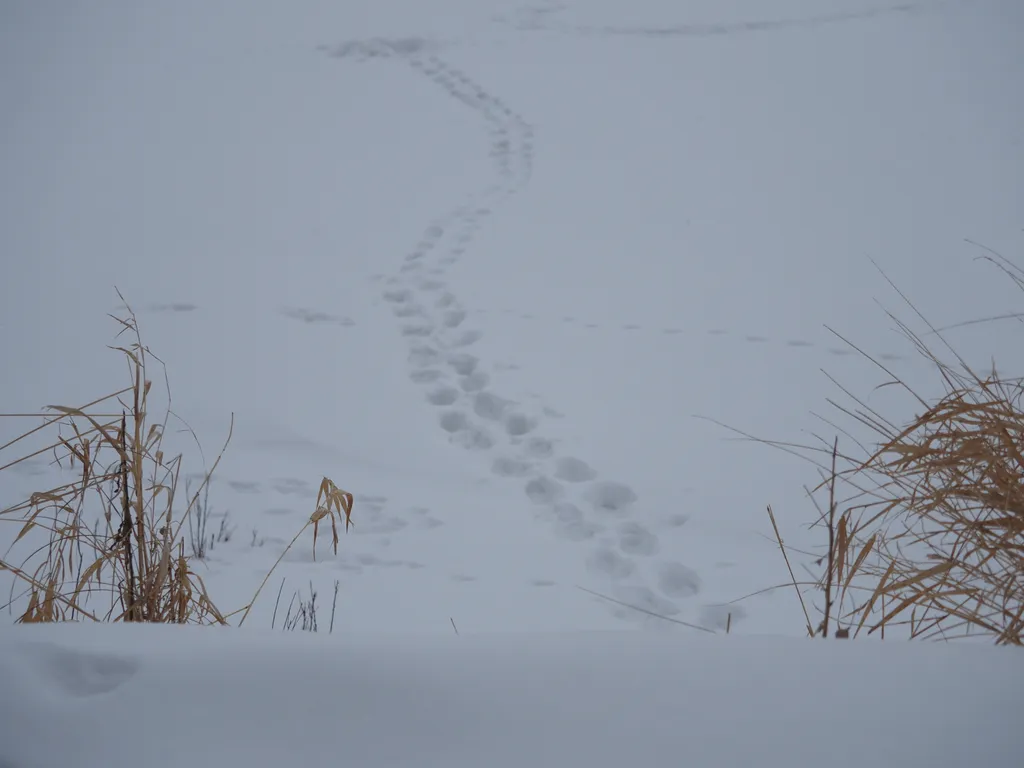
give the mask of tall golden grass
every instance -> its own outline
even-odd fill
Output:
[[[182,455],[168,456],[163,447],[171,410],[166,370],[167,402],[156,418],[151,412],[152,380],[149,375],[153,362],[164,364],[143,344],[134,312],[125,304],[124,314],[113,317],[127,342],[113,347],[128,364],[129,381],[126,387],[77,407],[48,406],[42,414],[0,414],[6,418],[42,417],[42,423],[0,446],[0,474],[47,455],[57,467],[74,472],[65,484],[31,493],[28,498],[0,510],[0,523],[19,526],[12,545],[0,560],[0,568],[14,575],[11,604],[20,596],[23,605],[18,622],[95,621],[225,625],[236,612],[247,616],[263,585],[245,607],[226,615],[214,603],[201,576],[192,567],[193,554],[185,548],[183,532],[230,441],[234,418],[223,446],[192,495],[181,501]],[[285,551],[295,544],[305,530],[312,525],[314,554],[321,523],[329,517],[335,554],[338,543],[337,525],[344,515],[346,530],[351,523],[353,497],[324,477],[313,513]],[[44,445],[10,459],[11,451],[41,437]],[[9,555],[21,547],[28,550],[17,563]]]
[[[825,532],[824,554],[815,560],[821,575],[812,582],[799,582],[790,567],[791,584],[798,592],[810,636],[850,637],[893,634],[920,639],[988,638],[998,644],[1021,645],[1024,622],[1024,379],[976,370],[891,282],[904,302],[927,330],[917,333],[893,314],[888,315],[935,372],[943,394],[928,400],[882,364],[851,344],[889,376],[883,385],[903,388],[921,413],[903,423],[895,423],[840,384],[846,401],[829,401],[843,416],[873,435],[872,446],[854,437],[851,430],[827,420],[856,451],[841,451],[838,439],[807,446],[762,441],[811,459],[822,471],[822,483],[808,490],[812,497],[827,491],[828,503],[819,504],[815,524]],[[984,257],[1024,290],[1024,271],[992,251]],[[813,624],[804,596],[807,586],[817,596],[820,620]],[[778,544],[791,565],[771,507],[768,511]],[[840,488],[850,494],[840,500]]]

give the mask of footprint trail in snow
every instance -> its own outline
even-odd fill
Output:
[[[422,390],[425,407],[436,409],[436,424],[453,446],[485,457],[494,476],[521,485],[524,503],[562,539],[585,547],[584,562],[595,580],[590,586],[640,611],[606,602],[620,618],[649,620],[644,611],[670,617],[682,613],[681,603],[701,592],[701,578],[684,564],[664,558],[658,536],[641,522],[635,510],[640,501],[630,485],[603,477],[582,459],[560,454],[554,441],[544,435],[546,412],[529,410],[493,389],[486,362],[476,353],[483,333],[472,325],[468,309],[448,286],[448,269],[471,255],[475,235],[496,208],[529,185],[534,159],[534,132],[531,124],[483,85],[444,61],[431,43],[419,39],[377,40],[346,43],[326,51],[336,58],[369,61],[385,59],[404,63],[424,84],[472,111],[487,135],[493,178],[487,187],[468,192],[462,203],[434,219],[399,263],[396,273],[385,280],[381,295],[395,316],[400,334],[406,340],[409,379]]]

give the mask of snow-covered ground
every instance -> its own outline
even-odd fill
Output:
[[[499,765],[513,759],[512,738],[542,751],[554,712],[569,712],[552,753],[532,752],[539,764],[599,722],[593,747],[609,766],[629,757],[738,765],[758,745],[835,746],[831,761],[851,760],[856,746],[838,724],[867,709],[882,719],[961,689],[1006,685],[1005,656],[970,651],[888,650],[892,663],[875,665],[878,648],[813,652],[704,635],[598,597],[590,591],[721,634],[729,615],[732,635],[800,635],[803,616],[790,590],[728,603],[786,578],[764,507],[771,503],[794,544],[812,545],[800,526],[812,516],[801,486],[817,481],[813,468],[776,450],[735,441],[707,417],[769,439],[808,441],[835,432],[814,415],[837,393],[821,368],[881,408],[884,375],[824,329],[827,324],[913,382],[932,387],[928,372],[875,302],[900,310],[872,260],[939,325],[1015,310],[1015,291],[988,266],[965,237],[1017,258],[1024,246],[1024,6],[1016,0],[911,2],[887,7],[867,0],[183,0],[4,4],[0,11],[0,412],[83,402],[124,385],[122,360],[101,348],[114,340],[115,284],[138,311],[145,340],[168,365],[175,411],[197,431],[209,460],[235,414],[235,433],[209,497],[235,531],[198,568],[223,611],[243,605],[309,513],[322,475],[355,494],[354,528],[329,556],[306,539],[289,553],[245,624],[268,629],[280,585],[327,601],[340,582],[334,638],[357,650],[271,663],[272,640],[239,639],[252,653],[228,660],[219,647],[187,667],[197,639],[182,646],[156,635],[155,650],[125,657],[118,633],[87,636],[97,649],[111,644],[129,712],[148,690],[174,683],[243,719],[223,721],[226,734],[272,714],[260,699],[338,712],[270,747],[253,737],[212,750],[254,748],[261,755],[331,740],[358,765]],[[415,751],[416,761],[367,750],[371,733],[396,748],[424,708],[452,719],[477,709],[476,694],[502,688],[499,707],[528,720],[478,714],[488,724],[449,753]],[[94,722],[54,702],[84,673],[66,650],[34,649],[30,632],[6,633],[26,696],[47,678],[21,717],[55,707],[76,729]],[[982,363],[1018,349],[1011,325],[954,331],[970,359]],[[1008,739],[1006,688],[961,694],[963,711]],[[48,482],[43,461],[0,474],[0,507]],[[613,722],[622,711],[653,714],[664,735],[621,742]],[[635,629],[672,632],[671,638],[580,636],[570,642],[529,633]],[[942,739],[915,741],[955,765],[966,760]],[[115,753],[90,744],[82,765],[116,765]],[[208,689],[227,664],[242,708],[227,704],[229,683]],[[32,421],[0,419],[0,446]],[[63,649],[80,642],[59,629],[38,630]],[[192,473],[203,469],[185,436],[177,439]],[[558,677],[543,697],[521,679]],[[511,640],[472,640],[479,633],[517,633]],[[830,687],[821,670],[852,678]]]
[[[1014,729],[1020,702],[1019,655],[1015,650],[931,645],[797,642],[770,638],[675,638],[647,633],[513,634],[423,638],[414,643],[392,636],[339,639],[335,636],[168,627],[33,626],[4,641],[0,673],[6,685],[0,703],[0,763],[7,768],[39,768],[68,765],[97,768],[238,766],[248,768],[355,766],[362,768],[464,768],[686,766],[900,766],[1009,768],[1020,764],[1019,737]]]

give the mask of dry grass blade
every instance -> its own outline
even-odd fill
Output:
[[[899,427],[838,384],[853,406],[832,403],[840,412],[874,435],[874,446],[860,457],[842,456],[846,469],[835,468],[835,450],[828,485],[830,505],[826,517],[833,519],[837,481],[853,492],[834,532],[830,521],[826,568],[819,584],[825,595],[825,626],[832,609],[833,585],[839,584],[837,619],[859,630],[906,630],[910,637],[947,639],[982,634],[1001,644],[1022,644],[1024,617],[1024,380],[975,370],[891,281],[888,281],[928,332],[920,335],[889,312],[899,329],[933,368],[944,394],[927,399],[885,368],[919,413]],[[1024,271],[991,251],[984,257],[1024,290]],[[821,465],[822,448],[798,448],[769,443]],[[922,339],[935,338],[954,363],[947,363]]]
[[[73,478],[50,489],[32,492],[28,498],[0,511],[0,523],[13,522],[20,527],[7,554],[0,558],[0,569],[14,576],[9,604],[14,604],[15,585],[24,584],[19,622],[82,620],[172,623],[227,624],[227,617],[215,605],[202,578],[193,569],[181,535],[230,442],[234,425],[233,415],[225,443],[183,510],[177,504],[183,456],[168,457],[163,447],[170,411],[170,386],[164,371],[168,403],[161,420],[152,420],[149,406],[154,384],[148,374],[150,359],[160,362],[142,343],[135,314],[125,302],[126,316],[114,318],[131,342],[113,347],[127,361],[131,385],[79,407],[51,406],[41,423],[0,447],[1,452],[51,429],[58,433],[43,446],[8,460],[0,454],[0,472],[43,454],[53,454],[53,466],[73,473]],[[338,525],[344,516],[346,530],[352,523],[353,496],[324,477],[314,514],[267,574],[267,579],[308,525],[314,525],[314,551],[321,520],[330,517],[334,552],[338,544]],[[27,549],[20,562],[11,562],[8,554],[15,549]],[[88,512],[98,512],[98,523],[89,524]],[[244,609],[243,621],[252,606],[251,601]]]
[[[642,607],[631,604],[577,585],[580,590],[601,599],[669,623],[678,625],[710,634],[716,634],[714,630],[660,614]]]
[[[126,306],[126,316],[116,318],[122,333],[130,334],[132,343],[115,348],[129,361],[129,386],[79,407],[49,406],[50,417],[0,448],[7,449],[49,428],[58,432],[46,448],[29,452],[28,457],[52,452],[55,466],[74,471],[74,480],[49,489],[32,493],[27,500],[0,511],[0,522],[17,522],[21,526],[11,549],[33,540],[34,545],[20,564],[0,559],[0,566],[27,587],[26,604],[19,621],[96,620],[189,623],[225,623],[200,578],[191,570],[174,533],[189,511],[179,512],[174,504],[182,457],[167,458],[161,445],[167,421],[152,423],[149,412],[152,383],[148,376],[149,359],[160,361],[143,345],[134,313]],[[106,529],[90,523],[86,514],[97,511]],[[14,467],[28,456],[0,462],[2,468]],[[109,418],[114,407],[121,412],[116,419]],[[43,559],[30,570],[28,562]]]
[[[776,538],[784,559],[791,578],[792,584],[796,592],[806,620],[806,628],[809,636],[813,637],[815,633],[802,594],[800,590],[794,573],[772,509],[770,504],[767,509]]]
[[[243,625],[261,592],[280,563],[302,535],[312,525],[314,529],[313,548],[313,556],[315,561],[315,549],[320,521],[330,516],[333,529],[333,541],[335,554],[337,550],[338,538],[334,517],[344,515],[346,527],[355,524],[351,521],[354,499],[353,494],[340,490],[330,478],[324,477],[320,485],[316,507],[306,524],[298,531],[267,573],[248,604],[237,612],[243,613],[238,626]]]

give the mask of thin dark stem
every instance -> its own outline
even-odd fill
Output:
[[[276,618],[281,597],[286,578],[282,578],[282,580],[277,597],[275,602],[275,606],[272,618],[272,629],[274,629],[276,622]]]
[[[333,634],[333,628],[334,624],[339,587],[339,581],[335,579],[334,588],[334,592],[332,604],[331,618],[330,619],[329,634]]]
[[[832,456],[831,474],[829,480],[828,549],[828,559],[825,583],[825,600],[824,617],[822,623],[822,638],[829,639],[829,623],[832,606],[832,582],[834,574],[835,546],[835,519],[836,503],[835,498],[836,464],[838,449],[838,436],[834,441]]]

